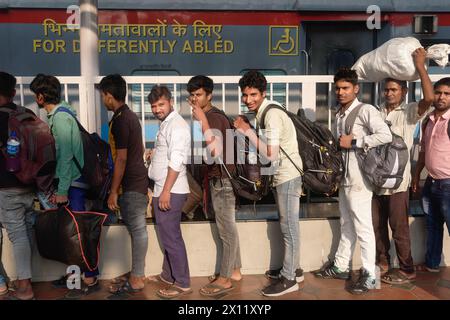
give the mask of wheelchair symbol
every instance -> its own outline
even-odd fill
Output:
[[[294,55],[298,54],[297,50],[297,35],[296,33],[297,29],[293,29],[293,27],[284,27],[283,32],[276,43],[276,45],[271,47],[270,53],[274,55]],[[294,36],[290,35],[293,30]],[[272,29],[277,27],[272,27],[271,32]],[[271,34],[272,38],[273,36],[272,32]],[[274,38],[270,41],[275,40]]]

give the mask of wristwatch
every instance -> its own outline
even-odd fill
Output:
[[[357,140],[356,139],[352,139],[351,142],[351,147],[352,149],[356,149],[356,144]]]

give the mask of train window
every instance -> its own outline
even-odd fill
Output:
[[[346,67],[350,68],[355,62],[355,57],[353,53],[349,50],[345,49],[339,49],[334,51],[329,55],[327,63],[327,74],[332,75],[333,75],[341,68]]]
[[[274,83],[272,87],[272,91],[269,83],[267,90],[267,98],[276,101],[282,104],[286,104],[286,84]],[[284,70],[276,69],[258,69],[264,76],[283,75],[288,74]],[[241,113],[247,113],[248,111],[247,107],[243,104],[241,104]],[[238,74],[243,75],[251,69],[244,69]]]

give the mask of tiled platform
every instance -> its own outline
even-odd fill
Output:
[[[261,295],[259,290],[270,282],[262,275],[245,275],[243,279],[235,284],[236,289],[216,298],[204,297],[199,293],[199,289],[208,281],[206,277],[192,277],[192,283],[193,293],[183,297],[183,300],[262,300],[380,300],[450,300],[450,267],[442,268],[439,273],[418,273],[417,279],[409,286],[393,286],[382,283],[380,289],[371,291],[367,294],[358,296],[348,293],[344,287],[350,283],[340,280],[331,280],[317,279],[310,273],[305,273],[305,280],[300,286],[300,290],[277,298],[268,298]],[[66,289],[53,289],[50,282],[38,282],[33,284],[36,300],[57,300],[62,299],[67,291]],[[131,295],[128,299],[135,300],[160,300],[155,294],[156,290],[166,286],[159,282],[147,281],[145,288],[142,292]],[[83,298],[87,300],[105,300],[109,295],[108,289],[109,281],[101,281],[101,290]]]

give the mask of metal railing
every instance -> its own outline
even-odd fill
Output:
[[[318,120],[325,124],[331,129],[334,121],[334,108],[335,104],[333,88],[333,76],[311,75],[304,76],[267,76],[268,85],[267,90],[267,97],[284,103],[290,111],[296,112],[300,107],[304,109],[306,116],[312,120]],[[146,143],[146,126],[157,126],[157,121],[153,118],[148,104],[146,95],[152,85],[159,84],[167,85],[172,91],[175,105],[180,112],[186,119],[190,119],[191,111],[185,99],[188,95],[186,85],[191,76],[126,76],[124,78],[128,85],[127,102],[138,115],[142,123],[143,139]],[[78,76],[68,77],[58,77],[62,85],[62,98],[74,106],[78,113],[81,123],[90,131],[102,132],[109,116],[102,104],[98,93],[95,106],[87,106],[82,102],[86,100],[82,98],[84,79]],[[211,76],[215,84],[215,89],[213,93],[213,103],[230,115],[237,115],[247,111],[241,100],[241,93],[238,83],[241,76]],[[34,77],[17,77],[18,93],[16,97],[17,103],[32,108],[43,118],[46,118],[37,108],[33,96],[28,87]],[[360,100],[376,104],[381,101],[381,94],[380,85],[364,82],[360,85],[368,90],[362,90],[362,96]],[[419,85],[415,89],[410,100],[417,100],[421,93]],[[447,75],[430,75],[433,82]],[[102,77],[96,77],[93,83],[99,83]],[[95,119],[94,126],[88,119]]]

